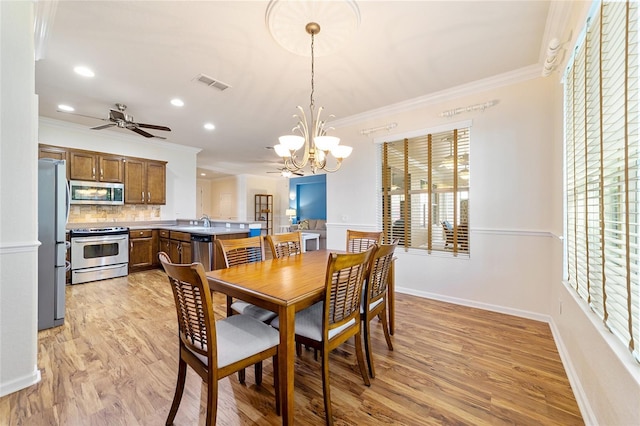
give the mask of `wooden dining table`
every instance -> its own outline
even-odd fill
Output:
[[[278,366],[281,401],[282,425],[293,425],[295,412],[294,397],[295,332],[294,323],[295,313],[310,306],[323,299],[325,292],[325,277],[330,250],[316,250],[299,255],[239,265],[228,268],[211,271],[206,273],[211,290],[242,300],[276,313],[280,316],[279,327],[280,344],[278,354]]]

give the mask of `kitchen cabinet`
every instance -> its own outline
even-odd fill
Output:
[[[125,185],[125,204],[166,204],[166,162],[133,158],[126,158],[124,165]]]
[[[129,235],[130,248],[129,263],[129,273],[149,269],[156,267],[158,262],[156,261],[158,249],[158,232],[150,229],[146,229],[142,230],[130,230]]]
[[[68,168],[69,160],[69,152],[64,148],[59,147],[40,144],[39,147],[38,158],[49,158],[59,160],[65,160],[67,165],[66,170],[66,176],[69,180],[69,166]]]
[[[124,181],[123,164],[124,157],[117,155],[105,154],[88,151],[76,150],[69,151],[69,171],[70,179],[76,180],[108,182],[122,183]]]
[[[192,255],[190,238],[190,234],[188,233],[173,231],[160,230],[159,243],[160,251],[167,253],[172,263],[192,263]]]

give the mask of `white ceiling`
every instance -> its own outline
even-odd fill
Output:
[[[149,130],[153,134],[165,136],[169,142],[202,148],[197,160],[198,167],[221,172],[262,174],[268,170],[276,170],[277,156],[265,147],[274,145],[279,135],[291,132],[296,105],[308,108],[310,91],[310,58],[291,53],[279,45],[270,34],[265,19],[267,1],[59,1],[42,59],[36,62],[36,91],[39,96],[41,116],[78,123],[92,128],[105,122],[55,111],[60,103],[74,106],[76,113],[105,118],[115,103],[125,103],[134,121],[169,126],[172,132]],[[555,1],[358,1],[361,23],[353,35],[331,54],[315,58],[315,104],[341,119],[486,78],[540,64],[540,71],[551,31],[547,22],[553,14]],[[192,81],[200,72],[232,86],[223,92]],[[81,64],[94,69],[96,76],[90,79],[78,76],[72,69]],[[176,96],[184,100],[185,106],[177,109],[168,102]],[[100,132],[122,132],[137,136],[126,129],[110,128]],[[215,123],[215,131],[203,130],[204,122]],[[323,43],[323,31],[316,38],[317,50]],[[310,40],[302,23],[299,36]]]

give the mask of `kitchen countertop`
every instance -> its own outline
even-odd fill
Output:
[[[131,230],[152,229],[176,231],[200,235],[218,235],[244,233],[248,234],[250,230],[248,225],[252,222],[224,222],[232,224],[232,227],[220,226],[217,220],[212,227],[205,227],[201,225],[196,225],[188,224],[189,221],[177,220],[179,221],[162,221],[128,222],[105,222],[83,223],[68,223],[66,227],[67,231],[72,229],[87,228],[110,227],[120,226],[127,227]],[[244,228],[239,227],[244,224]]]

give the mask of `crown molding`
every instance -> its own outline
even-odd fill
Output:
[[[533,64],[516,70],[455,87],[431,94],[411,99],[340,119],[331,121],[331,125],[336,128],[357,124],[363,121],[370,120],[420,108],[436,104],[481,92],[495,89],[501,87],[537,78],[540,78],[541,65],[537,64]]]

